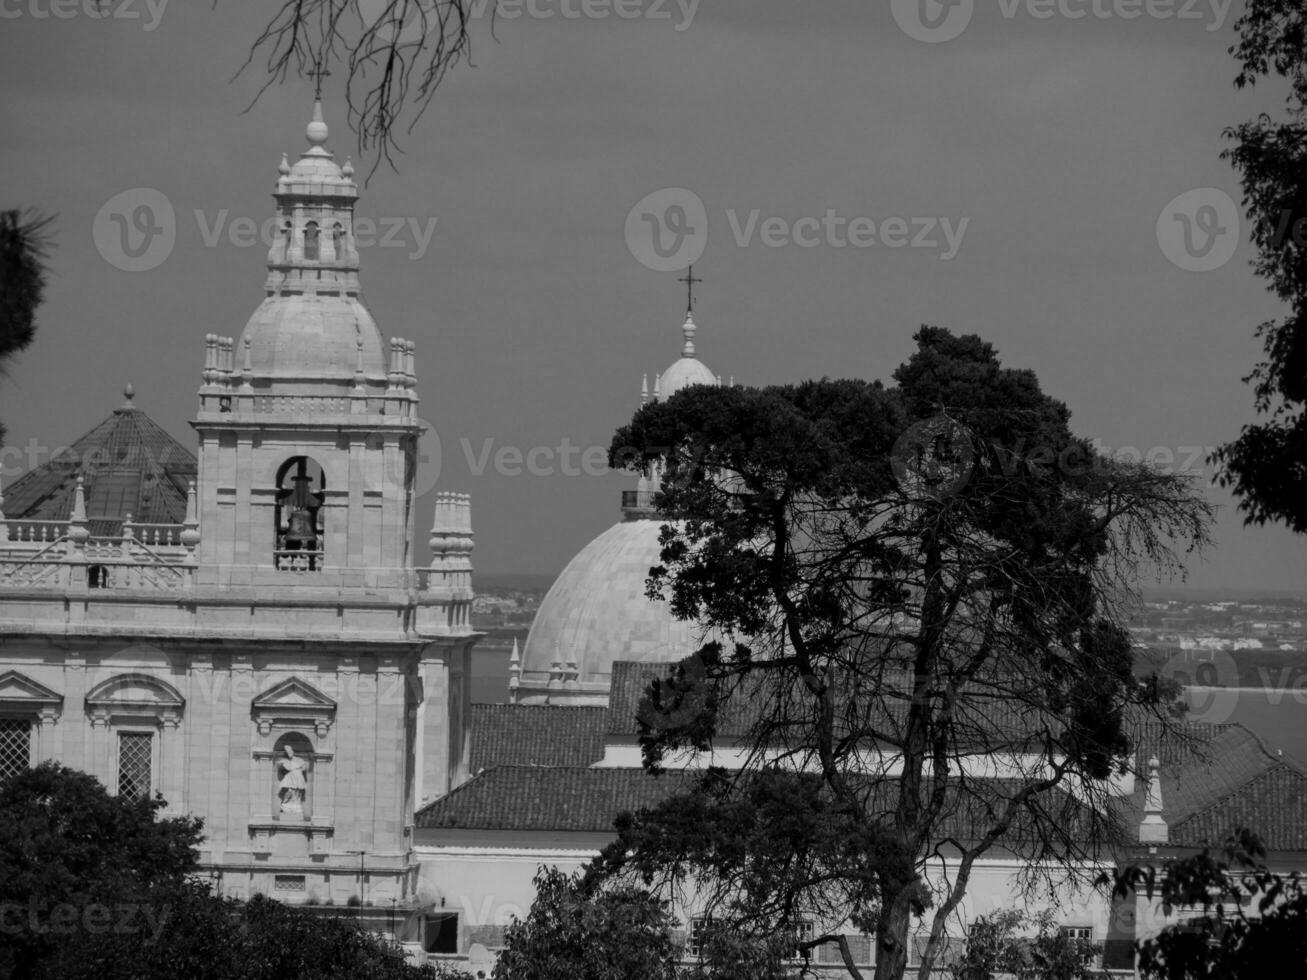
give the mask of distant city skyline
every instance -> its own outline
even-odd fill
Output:
[[[1280,104],[1275,86],[1237,93],[1227,49],[1238,3],[1216,22],[1010,17],[984,7],[947,43],[923,43],[881,6],[835,0],[822,6],[742,2],[698,6],[687,19],[516,19],[474,29],[475,67],[457,67],[403,145],[398,174],[382,167],[362,189],[360,213],[376,223],[361,269],[365,301],[385,334],[415,339],[421,412],[440,440],[428,436],[418,541],[430,523],[433,487],[472,493],[478,572],[552,575],[619,515],[618,496],[633,480],[596,464],[614,432],[638,406],[641,377],[663,370],[682,347],[683,267],[658,272],[630,241],[627,222],[649,196],[684,189],[703,203],[707,229],[696,265],[697,352],[712,370],[752,385],[830,376],[889,379],[922,322],[980,335],[1071,407],[1073,430],[1110,450],[1130,450],[1208,475],[1204,455],[1254,418],[1246,375],[1260,355],[1253,326],[1283,312],[1249,270],[1246,240],[1210,271],[1187,271],[1159,240],[1159,223],[1187,192],[1210,187],[1238,201],[1236,174],[1220,158],[1222,128]],[[36,340],[0,381],[0,412],[20,469],[29,443],[49,453],[101,422],[133,381],[138,406],[189,446],[205,331],[237,336],[261,298],[271,193],[282,152],[299,153],[314,91],[308,78],[272,88],[245,113],[262,80],[254,70],[231,82],[267,11],[168,4],[156,22],[14,17],[0,38],[0,103],[10,130],[23,134],[0,150],[7,204],[56,211],[53,273]],[[1210,491],[1223,511],[1206,565],[1193,564],[1189,588],[1293,591],[1307,586],[1307,541],[1280,528],[1243,528],[1228,493]],[[97,217],[121,194],[142,188],[164,197],[177,221],[169,254],[155,268],[124,272],[96,246]],[[323,84],[330,147],[340,159],[354,151],[338,76]]]

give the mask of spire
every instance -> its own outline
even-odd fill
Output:
[[[1139,828],[1139,839],[1141,843],[1164,844],[1169,840],[1168,828],[1162,816],[1163,806],[1160,778],[1160,766],[1158,758],[1154,755],[1148,762],[1148,778],[1145,791],[1144,816]]]
[[[518,643],[515,636],[509,666],[509,695],[510,703],[516,703],[521,682],[521,658]]]

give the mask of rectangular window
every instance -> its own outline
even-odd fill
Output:
[[[426,952],[440,954],[458,954],[458,913],[437,913],[426,916],[425,926],[425,940],[424,945]]]
[[[274,880],[274,890],[278,892],[294,892],[303,893],[306,889],[306,880],[304,875],[275,875]]]
[[[1059,930],[1061,935],[1078,943],[1093,944],[1093,928],[1089,926],[1061,926]],[[1100,944],[1096,946],[1094,958],[1089,961],[1089,966],[1096,969],[1101,967],[1104,947]]]
[[[24,719],[0,719],[0,782],[25,771],[31,765],[31,723]]]
[[[689,957],[698,958],[702,956],[709,920],[704,917],[691,918],[688,940],[686,947],[686,952]]]
[[[152,786],[152,735],[148,733],[120,733],[118,741],[118,795],[131,800],[147,799],[150,795]]]
[[[815,935],[813,922],[809,920],[800,920],[792,926],[796,939],[796,946],[789,952],[789,960],[799,960],[805,958],[805,952],[798,947],[797,943],[811,941]],[[806,958],[812,959],[812,949],[810,946],[806,952]]]

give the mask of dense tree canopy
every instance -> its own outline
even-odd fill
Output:
[[[1235,980],[1239,978],[1280,976],[1288,969],[1300,972],[1307,963],[1307,885],[1300,873],[1278,874],[1268,870],[1265,847],[1254,832],[1240,827],[1217,849],[1208,848],[1193,856],[1171,861],[1159,867],[1132,865],[1115,874],[1116,893],[1125,897],[1140,893],[1157,902],[1168,916],[1183,908],[1191,913],[1140,945],[1139,973],[1150,980]]]
[[[533,881],[536,896],[526,919],[514,921],[506,931],[505,947],[496,965],[494,980],[623,980],[630,977],[645,980],[676,980],[672,919],[666,903],[637,888],[622,887],[592,891],[555,868],[541,868]]]
[[[89,929],[99,930],[102,918],[112,927],[144,928],[146,910],[154,911],[145,898],[156,888],[180,886],[196,868],[196,850],[202,838],[200,820],[187,817],[158,818],[165,805],[160,799],[131,801],[110,795],[94,777],[50,762],[0,783],[0,928],[0,975],[21,979],[32,975],[38,964],[65,944],[68,936]]]
[[[1235,82],[1241,87],[1273,75],[1290,82],[1285,118],[1277,119],[1267,113],[1225,131],[1231,145],[1224,154],[1241,174],[1251,239],[1257,251],[1253,266],[1270,291],[1289,308],[1286,315],[1257,326],[1266,356],[1246,379],[1253,383],[1259,423],[1244,426],[1238,438],[1220,448],[1216,458],[1222,465],[1222,482],[1234,490],[1250,523],[1282,522],[1296,532],[1307,532],[1307,115],[1307,11],[1298,0],[1249,0],[1245,13],[1236,24],[1239,40],[1232,49],[1242,68]]]
[[[216,897],[196,875],[202,823],[192,817],[161,817],[167,804],[160,798],[131,801],[113,796],[92,776],[48,762],[0,783],[0,976],[12,980],[304,980],[469,980],[465,974],[407,966],[400,952],[347,921],[322,917],[260,897],[246,903]]]
[[[891,387],[859,381],[822,381],[772,388],[692,387],[642,409],[613,439],[613,461],[660,471],[664,563],[651,571],[650,592],[667,596],[676,615],[702,622],[714,638],[667,679],[653,684],[641,715],[646,766],[656,770],[669,754],[732,742],[745,753],[743,769],[705,774],[693,791],[627,820],[601,865],[608,876],[634,874],[663,888],[692,887],[719,920],[780,930],[844,906],[876,936],[878,979],[903,976],[911,918],[935,906],[922,976],[943,948],[947,920],[964,895],[974,861],[995,846],[1009,847],[1028,857],[1028,883],[1065,881],[1122,834],[1108,781],[1128,757],[1132,713],[1171,717],[1161,686],[1137,681],[1123,609],[1141,567],[1166,570],[1206,541],[1211,508],[1186,478],[1098,455],[1070,431],[1067,407],[1044,394],[1032,372],[1005,368],[981,339],[927,327]],[[778,841],[772,860],[758,859],[738,835]],[[949,883],[931,885],[927,865],[950,859]],[[709,847],[682,832],[690,813],[704,827]],[[776,794],[806,801],[790,808],[774,806]],[[1001,775],[979,759],[1005,758]]]
[[[48,242],[47,233],[52,219],[33,212],[11,210],[0,211],[0,363],[32,342],[36,328],[36,312],[43,299],[47,273],[46,266]],[[0,424],[0,444],[4,438],[4,427]]]

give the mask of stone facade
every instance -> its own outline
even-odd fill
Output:
[[[420,501],[415,490],[419,439],[414,344],[397,338],[386,343],[360,300],[352,223],[357,190],[350,166],[334,162],[319,105],[308,128],[309,148],[292,167],[283,159],[275,194],[280,235],[269,255],[265,297],[240,338],[206,337],[197,416],[198,458],[155,434],[124,449],[126,434],[160,432],[129,399],[97,432],[110,460],[68,453],[13,486],[23,516],[0,517],[0,776],[48,758],[91,773],[117,794],[163,794],[171,812],[196,814],[205,820],[202,865],[224,893],[322,905],[363,903],[371,916],[420,913],[414,811],[468,777],[471,652],[471,506],[465,494],[436,494],[430,567],[414,568],[412,554]],[[179,523],[136,524],[131,513],[98,510],[144,508],[155,484],[179,473],[196,475],[171,491],[186,513]]]

